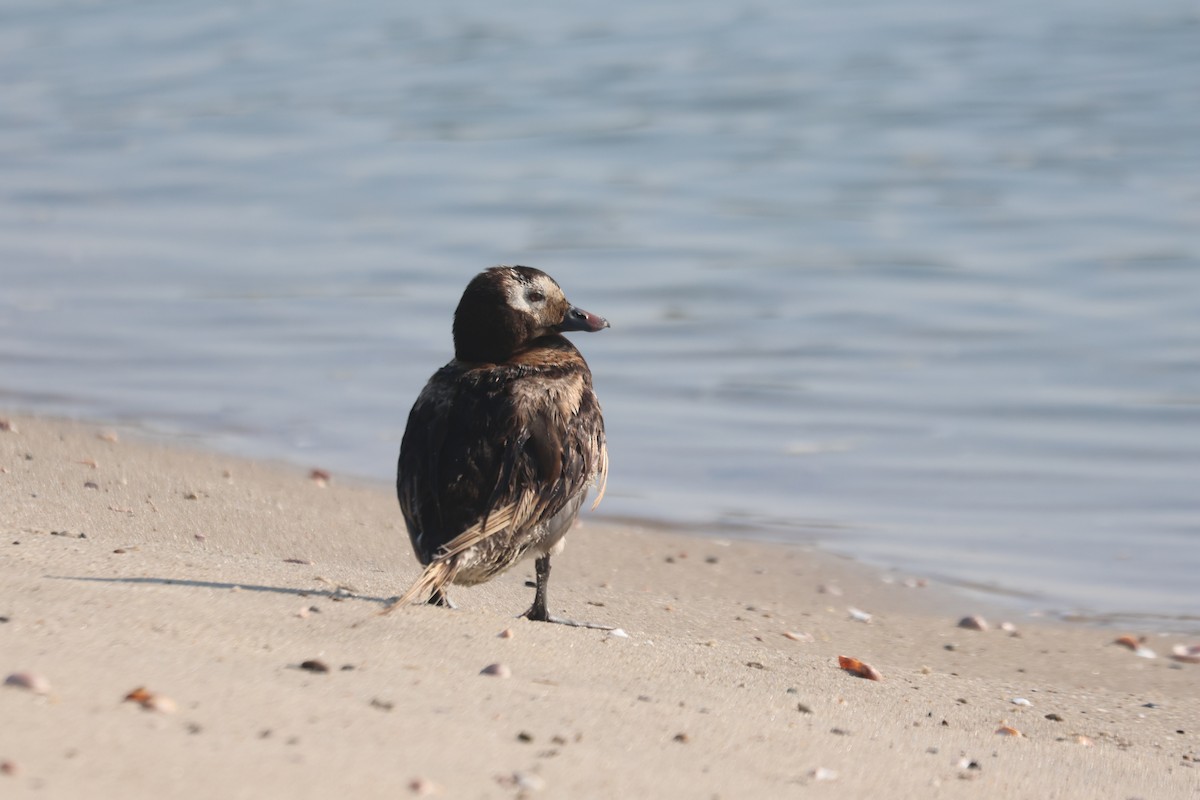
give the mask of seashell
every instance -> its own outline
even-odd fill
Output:
[[[859,677],[875,681],[882,681],[882,675],[873,667],[855,658],[838,655],[838,661],[839,667]]]
[[[995,733],[999,735],[1014,737],[1022,737],[1023,735],[1019,730],[1007,725],[1002,725],[996,729]]]
[[[1031,707],[1032,703],[1028,699],[1021,697],[1012,698],[1010,702],[1015,705],[1025,707]]]
[[[783,636],[793,641],[805,643],[811,643],[815,641],[815,639],[812,634],[805,632],[794,632],[788,631],[783,633]]]

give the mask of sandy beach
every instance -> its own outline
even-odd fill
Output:
[[[532,561],[485,586],[452,592],[459,610],[420,607],[377,613],[418,574],[391,488],[311,475],[309,470],[162,445],[113,428],[15,415],[0,436],[0,670],[10,683],[0,690],[0,796],[7,798],[526,797],[1146,798],[1195,798],[1200,792],[1200,668],[1169,657],[1188,638],[1153,634],[1141,645],[1154,659],[1113,643],[1116,631],[1008,616],[949,589],[807,549],[707,538],[585,519],[555,563],[549,594],[553,613],[619,627],[617,634],[515,619],[531,599]],[[864,661],[883,677],[870,681],[839,667],[839,655]],[[957,627],[971,613],[987,618],[987,631]]]

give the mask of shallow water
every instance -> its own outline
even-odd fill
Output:
[[[393,3],[250,2],[11,2],[0,13],[0,403],[11,408],[113,419],[246,452],[389,481],[408,408],[427,376],[450,356],[449,317],[469,276],[492,263],[528,263],[553,273],[574,302],[613,321],[612,330],[575,338],[591,362],[608,422],[613,469],[603,512],[822,546],[905,571],[994,588],[1052,609],[1200,616],[1200,28],[1200,8],[1190,1],[1017,3],[984,8],[941,0],[804,5],[787,2],[611,3],[602,8],[448,2],[409,11]]]

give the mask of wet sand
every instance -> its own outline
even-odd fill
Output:
[[[1016,631],[1000,630],[998,612],[951,590],[807,549],[690,536],[585,519],[555,563],[549,591],[553,613],[620,627],[625,635],[517,620],[531,598],[532,561],[487,585],[453,592],[459,611],[420,607],[377,615],[418,573],[389,487],[313,479],[307,470],[167,446],[86,424],[11,415],[12,430],[0,432],[0,672],[25,675],[35,689],[7,685],[0,690],[0,794],[6,797],[464,797],[569,797],[1192,798],[1200,786],[1200,667],[1166,657],[1184,638],[1156,634],[1143,644],[1159,657],[1143,658],[1115,644],[1113,631],[1012,617]],[[860,659],[882,673],[881,682],[856,677],[838,666],[839,654]],[[956,627],[958,619],[974,612],[989,618],[986,632]],[[505,666],[508,678],[480,673],[493,663]],[[122,699],[141,686],[145,705]]]

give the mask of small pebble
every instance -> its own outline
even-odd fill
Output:
[[[517,734],[517,741],[524,743],[532,743],[534,740],[534,735],[526,731],[522,731]]]
[[[989,626],[985,619],[980,616],[974,615],[964,617],[957,622],[957,627],[965,629],[980,631],[987,631]]]
[[[1055,713],[1046,714],[1044,718],[1048,720],[1058,722],[1062,722],[1063,718],[1059,714]]]
[[[8,675],[4,681],[4,685],[27,690],[36,694],[45,695],[49,694],[51,690],[50,683],[45,677],[33,673],[23,672],[19,672]]]
[[[503,678],[507,678],[511,677],[511,669],[506,665],[498,663],[494,663],[484,667],[479,674]]]
[[[328,673],[330,670],[327,664],[317,659],[312,659],[301,662],[299,666],[300,669],[316,673]]]
[[[1017,698],[1012,698],[1010,702],[1015,705],[1024,707],[1028,707],[1032,706],[1032,702],[1027,699],[1022,697],[1015,697]]]
[[[815,639],[812,634],[805,632],[796,632],[788,631],[783,633],[783,636],[793,641],[805,643],[811,643],[815,641]]]
[[[685,732],[680,732],[673,737],[673,741],[686,744],[686,743],[690,742],[690,736]]]
[[[7,760],[3,761],[0,761],[0,774],[17,777],[21,771],[19,765],[12,761]]]
[[[514,637],[514,631],[510,628],[506,628],[500,632],[497,636],[499,638],[506,639],[510,639]]]

